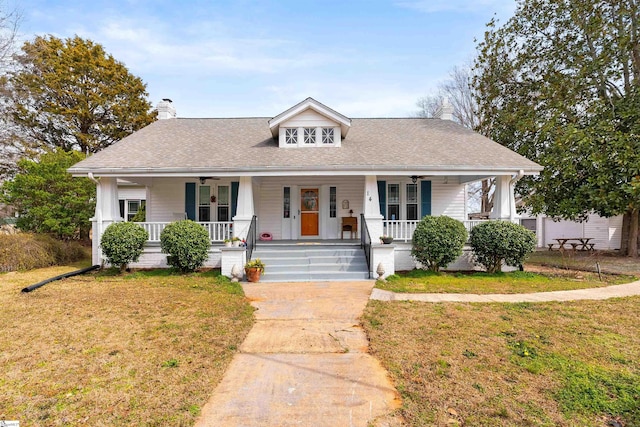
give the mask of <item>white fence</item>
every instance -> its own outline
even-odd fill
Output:
[[[221,242],[232,237],[232,226],[233,222],[197,222],[206,229],[209,235],[209,239],[213,242]],[[143,227],[149,234],[148,242],[160,242],[160,235],[162,231],[170,222],[141,222],[137,224]]]
[[[387,236],[393,237],[394,240],[407,242],[412,240],[412,237],[419,220],[383,220],[384,230],[384,234]],[[490,220],[464,220],[463,223],[469,234],[476,225],[485,222]]]

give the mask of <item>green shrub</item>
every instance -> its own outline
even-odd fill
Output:
[[[145,222],[146,220],[146,205],[142,205],[133,217],[132,216],[131,222]]]
[[[418,224],[413,235],[412,254],[416,260],[425,265],[433,272],[437,272],[458,258],[462,253],[462,249],[467,239],[467,232],[462,222],[446,216],[425,216]]]
[[[523,263],[527,255],[531,253],[535,249],[536,241],[535,234],[520,225],[505,221],[487,221],[476,226],[472,229],[470,239],[470,244],[473,250],[475,261],[485,267],[488,273],[493,273],[500,272],[502,267],[503,261],[506,265],[517,267]]]
[[[62,265],[79,261],[87,257],[88,251],[78,241],[63,241],[57,240],[48,235],[42,235],[27,233],[20,233],[11,235],[0,235],[0,271],[5,272],[9,271],[24,270],[47,267],[54,265]]]
[[[125,270],[129,263],[138,261],[148,237],[148,232],[140,226],[132,222],[119,222],[109,225],[103,234],[100,242],[103,254],[106,256],[108,262],[114,266],[119,267],[121,271]]]
[[[161,234],[160,239],[162,252],[168,254],[167,259],[168,264],[178,269],[183,272],[193,271],[202,266],[207,259],[210,242],[208,233],[204,227],[190,220],[181,220],[167,225]]]

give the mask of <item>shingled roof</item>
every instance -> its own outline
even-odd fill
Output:
[[[413,118],[370,118],[352,119],[350,131],[340,147],[315,147],[279,148],[269,129],[269,118],[219,118],[215,119],[180,118],[157,121],[73,166],[69,171],[77,176],[91,172],[97,175],[133,174],[146,175],[162,174],[171,175],[202,173],[227,175],[233,173],[246,175],[288,171],[292,174],[324,171],[332,173],[366,171],[370,173],[413,171],[427,174],[431,172],[469,173],[475,171],[482,173],[507,173],[521,170],[529,174],[537,173],[542,167],[485,137],[448,120]]]

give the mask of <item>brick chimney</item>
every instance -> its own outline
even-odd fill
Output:
[[[156,109],[158,113],[157,117],[159,120],[176,118],[176,110],[172,104],[172,100],[167,98],[163,98],[158,104]]]

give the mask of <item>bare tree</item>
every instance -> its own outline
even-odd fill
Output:
[[[18,30],[21,19],[21,14],[17,8],[9,9],[6,2],[0,0],[0,82],[1,84],[11,66],[14,62],[13,55],[15,52]],[[15,170],[17,161],[20,154],[14,145],[11,139],[10,122],[7,116],[7,102],[6,94],[0,92],[0,179],[10,174]]]
[[[467,63],[462,66],[455,66],[449,73],[448,79],[439,84],[436,95],[429,95],[418,99],[416,103],[419,111],[415,112],[415,117],[433,118],[443,104],[446,97],[453,107],[453,117],[456,122],[468,128],[485,134],[482,130],[482,121],[478,113],[477,101],[472,83],[475,71],[471,63]],[[469,185],[468,197],[471,205],[478,206],[481,213],[487,213],[491,211],[493,204],[493,179],[488,179],[476,184]]]

